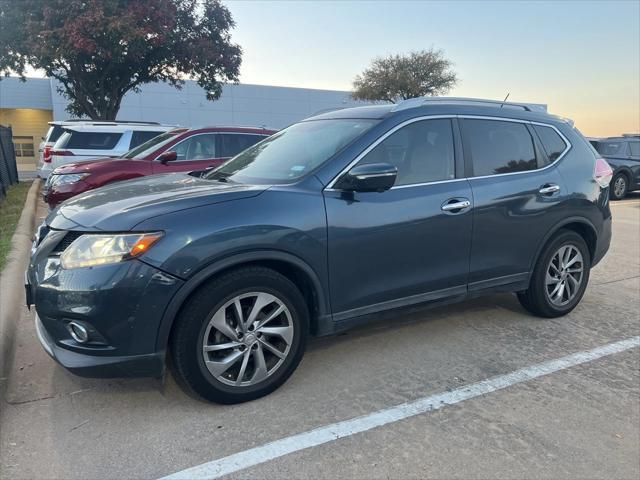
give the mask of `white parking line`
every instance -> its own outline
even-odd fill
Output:
[[[640,346],[640,335],[585,351],[576,353],[557,359],[525,367],[510,373],[465,386],[449,392],[443,392],[356,418],[332,424],[288,437],[169,475],[162,480],[195,479],[215,479],[301,450],[320,445],[414,416],[432,411],[524,382],[578,365]]]

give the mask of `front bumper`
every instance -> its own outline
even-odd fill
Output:
[[[36,325],[39,339],[45,349],[58,363],[78,375],[98,377],[131,376],[160,376],[164,368],[164,347],[157,344],[158,332],[163,314],[172,297],[184,282],[139,260],[132,260],[105,266],[67,270],[61,268],[59,258],[48,244],[57,242],[56,235],[64,234],[52,230],[35,250],[26,280],[27,303],[33,302],[37,316]],[[75,340],[67,327],[71,321],[84,325],[89,333],[89,340],[83,344]]]
[[[129,356],[96,356],[74,352],[58,346],[46,330],[36,312],[35,317],[35,325],[37,337],[45,351],[59,364],[71,372],[79,376],[96,378],[129,377],[156,377],[162,375],[164,370],[165,358],[164,352]]]

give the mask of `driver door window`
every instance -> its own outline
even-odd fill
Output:
[[[215,139],[215,134],[203,134],[201,135],[195,135],[187,139],[175,146],[175,147],[171,149],[177,153],[177,161],[195,161],[216,158]]]
[[[396,131],[380,143],[361,160],[358,164],[386,163],[396,166],[398,170],[395,186],[426,183],[454,179],[455,175],[454,146],[451,119],[435,119],[414,122]]]

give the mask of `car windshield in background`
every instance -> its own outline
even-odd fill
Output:
[[[356,138],[371,128],[378,120],[346,119],[333,119],[301,122],[275,134],[241,153],[217,169],[209,173],[205,178],[213,180],[223,179],[238,183],[268,184],[273,183],[289,183],[307,174],[322,164]]]
[[[174,139],[177,134],[183,133],[183,129],[179,131],[172,131],[157,136],[124,154],[122,158],[131,159],[140,159],[145,157],[154,151],[165,145]]]
[[[618,154],[625,142],[615,141],[617,142],[608,142],[598,141],[595,147],[598,152],[599,153],[604,156],[610,156]]]
[[[58,125],[51,125],[45,137],[45,141],[48,143],[55,143],[64,132],[64,131],[62,127]]]

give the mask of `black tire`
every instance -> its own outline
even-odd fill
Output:
[[[583,238],[574,231],[566,230],[561,230],[545,247],[536,264],[527,290],[516,294],[522,306],[534,315],[547,318],[552,318],[565,315],[575,308],[582,298],[588,284],[591,262],[590,252]],[[561,247],[570,245],[578,249],[582,256],[583,262],[583,272],[581,282],[574,297],[565,305],[559,306],[552,303],[547,292],[546,281],[547,270],[552,258]]]
[[[173,328],[170,341],[170,351],[172,358],[173,370],[179,382],[201,397],[209,401],[226,404],[240,403],[258,398],[271,393],[285,382],[297,367],[305,351],[309,325],[308,308],[302,295],[296,286],[287,278],[274,270],[257,266],[249,266],[236,269],[211,280],[192,295],[182,309]],[[230,386],[215,378],[206,367],[202,349],[205,331],[212,316],[230,300],[248,292],[263,292],[276,296],[286,307],[290,314],[294,332],[289,351],[281,365],[269,376],[258,383],[248,386]]]
[[[623,173],[619,171],[613,178],[610,184],[610,199],[615,200],[621,200],[625,198],[628,192],[629,182],[627,176]]]

